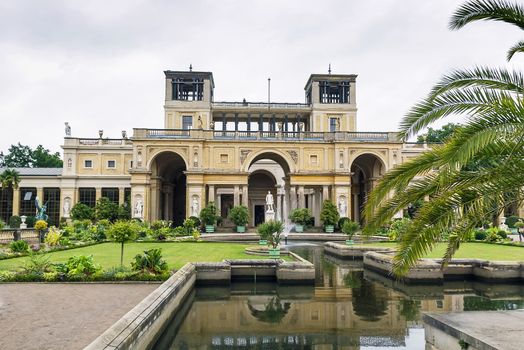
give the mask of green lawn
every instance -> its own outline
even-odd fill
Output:
[[[244,252],[244,249],[249,246],[245,244],[229,243],[198,243],[190,242],[168,243],[126,243],[124,250],[124,266],[130,267],[130,263],[135,255],[152,248],[161,248],[163,258],[168,262],[170,269],[178,269],[188,262],[214,262],[221,261],[225,259],[249,259],[266,258],[263,256],[249,255]],[[96,245],[63,251],[48,253],[52,262],[65,262],[70,256],[89,255],[93,255],[94,261],[99,264],[105,269],[120,266],[120,244],[114,243],[104,243]],[[17,270],[23,266],[28,258],[26,257],[21,257],[3,260],[0,260],[0,270]],[[287,260],[287,256],[282,258]]]
[[[454,258],[473,258],[489,260],[508,261],[524,261],[524,247],[499,245],[483,243],[463,243],[454,256]],[[442,258],[444,254],[446,246],[446,243],[439,243],[434,250],[427,255],[426,258]],[[374,242],[364,245],[370,245],[382,247],[387,247],[396,248],[396,242],[390,242],[378,243]]]

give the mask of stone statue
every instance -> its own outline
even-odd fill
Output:
[[[69,197],[67,197],[64,199],[63,212],[63,217],[68,218],[69,218],[71,206],[71,201]]]
[[[210,123],[210,130],[214,130],[214,123],[212,120]]]
[[[502,216],[501,218],[500,216],[500,223],[498,227],[501,230],[503,230],[507,232],[509,231],[509,226],[505,223],[506,221],[506,217]]]
[[[46,221],[48,220],[48,216],[46,213],[47,207],[47,203],[42,206],[40,206],[39,200],[37,196],[35,199],[36,212],[35,219],[38,220],[42,220]]]
[[[344,196],[340,196],[339,199],[338,204],[338,208],[340,217],[345,217],[347,216],[346,211],[347,207],[346,203],[346,199]]]
[[[67,136],[71,136],[71,128],[68,122],[65,122],[65,135]]]
[[[198,119],[198,127],[201,131],[203,128],[203,122],[201,116],[199,116]]]
[[[269,211],[273,212],[274,210],[274,200],[273,196],[269,190],[266,196],[266,203],[268,213]]]
[[[134,217],[137,218],[142,218],[143,216],[143,203],[141,198],[138,198],[135,204],[134,213]]]
[[[198,196],[193,196],[192,205],[192,216],[194,216],[198,217],[199,215],[199,209]]]

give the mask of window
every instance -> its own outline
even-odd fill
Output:
[[[192,125],[193,117],[191,116],[183,116],[182,119],[182,129],[187,130],[188,130],[192,129]]]
[[[96,203],[96,192],[95,188],[79,188],[79,202],[84,204],[90,207],[94,207]]]
[[[49,217],[49,225],[52,226],[52,225],[57,226],[60,224],[60,188],[44,188],[43,195],[43,203],[47,204],[47,210],[46,212]]]
[[[319,91],[320,103],[350,103],[349,98],[350,85],[349,81],[341,81],[337,82],[327,81],[319,81]]]
[[[116,168],[116,161],[114,160],[108,160],[107,163],[107,168]]]
[[[5,188],[3,189],[2,190],[0,186],[0,219],[6,223],[7,223],[10,217],[12,216],[13,212],[13,191],[11,187]]]
[[[204,83],[203,79],[195,78],[178,78],[172,80],[172,100],[193,101],[202,101],[203,99]]]
[[[92,160],[85,160],[84,163],[84,168],[92,168],[93,162],[92,164]]]
[[[338,118],[331,117],[329,120],[329,131],[332,132],[338,131]]]
[[[119,189],[117,188],[102,188],[101,192],[101,196],[104,197],[108,198],[111,202],[118,204],[119,202]]]
[[[24,188],[20,188],[20,204],[19,215],[32,216],[36,216],[36,206],[35,201],[37,189],[33,187],[29,188],[28,186]],[[40,204],[44,206],[45,202],[42,202]],[[40,201],[43,201],[43,198],[39,198]]]

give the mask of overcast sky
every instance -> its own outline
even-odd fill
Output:
[[[133,127],[162,128],[163,124],[164,70],[186,70],[191,62],[195,70],[212,71],[215,79],[215,101],[265,101],[267,97],[267,78],[271,77],[273,102],[304,102],[304,84],[311,73],[326,73],[330,62],[334,73],[357,73],[358,131],[394,131],[409,108],[426,94],[439,77],[453,68],[467,68],[476,65],[505,66],[506,50],[523,37],[521,31],[501,23],[475,23],[453,33],[447,27],[450,15],[463,1],[441,0],[397,0],[285,1],[281,0],[191,1],[158,0],[42,1],[5,0],[0,3],[0,150],[7,150],[10,144],[19,142],[33,146],[40,144],[55,151],[61,151],[65,121],[71,122],[73,137],[97,137],[99,128],[109,137],[119,137],[123,128],[131,132]],[[519,68],[524,58],[522,54],[514,58],[510,66]]]

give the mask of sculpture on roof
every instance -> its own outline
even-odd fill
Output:
[[[71,128],[68,122],[65,122],[65,135],[67,136],[71,136]]]

